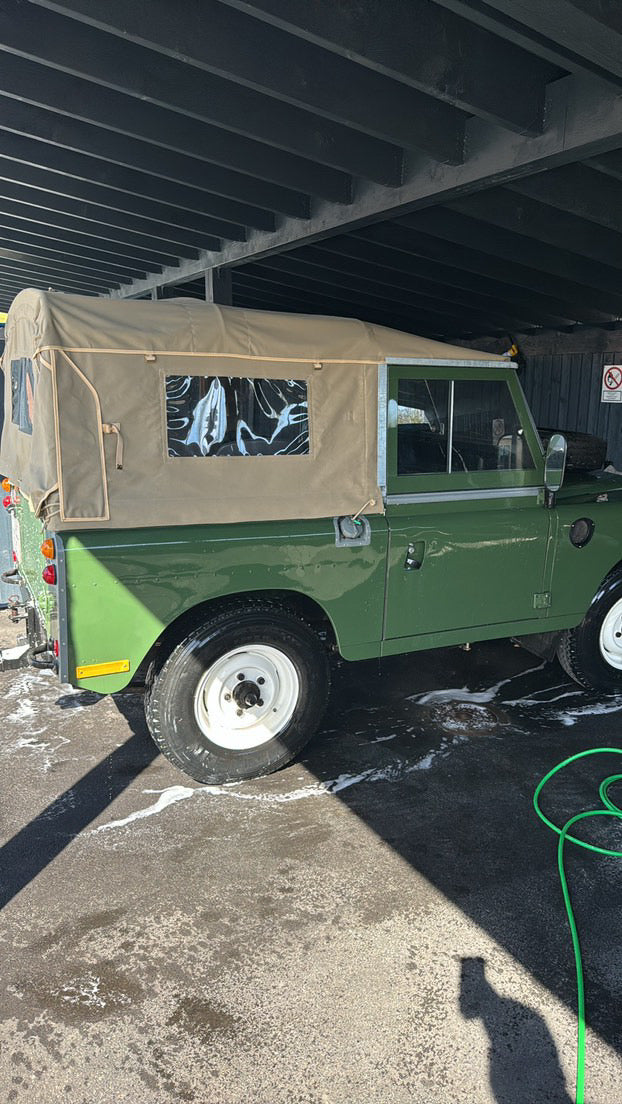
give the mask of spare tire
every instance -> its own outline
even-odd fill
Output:
[[[568,445],[566,465],[567,470],[573,471],[591,471],[603,468],[606,462],[607,450],[607,443],[604,439],[585,433],[563,430],[555,430],[548,428],[539,428],[538,430],[545,452],[552,434],[559,432],[565,436]]]

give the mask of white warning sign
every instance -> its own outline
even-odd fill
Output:
[[[622,402],[622,365],[611,364],[603,367],[601,402]]]

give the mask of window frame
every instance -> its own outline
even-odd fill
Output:
[[[411,362],[387,361],[388,374],[386,392],[386,488],[388,494],[410,494],[443,491],[474,491],[501,488],[541,487],[543,480],[543,453],[542,446],[519,380],[514,369],[508,370],[507,365],[486,367],[480,360],[476,366],[433,362]],[[524,470],[489,470],[469,472],[431,473],[399,475],[397,469],[397,413],[398,387],[400,379],[423,380],[429,379],[459,382],[503,382],[507,384],[534,466]],[[453,422],[453,405],[450,392],[450,407]]]

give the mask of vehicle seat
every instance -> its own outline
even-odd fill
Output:
[[[398,424],[398,475],[440,472],[446,471],[446,450],[444,438],[433,432],[429,425],[422,424]]]

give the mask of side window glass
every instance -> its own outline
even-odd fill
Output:
[[[305,380],[283,380],[206,376],[166,376],[166,408],[168,457],[256,456],[309,455],[310,449],[307,384]]]
[[[447,450],[449,397],[450,383],[445,380],[400,379],[398,385],[397,430],[397,475],[406,475],[447,472]]]
[[[451,470],[465,472],[500,470],[522,470],[531,469],[535,466],[506,381],[472,381],[456,381],[454,385],[454,409]]]
[[[32,422],[34,405],[34,393],[35,387],[32,360],[28,358],[20,358],[11,361],[11,420],[24,433],[32,436],[33,428]]]

